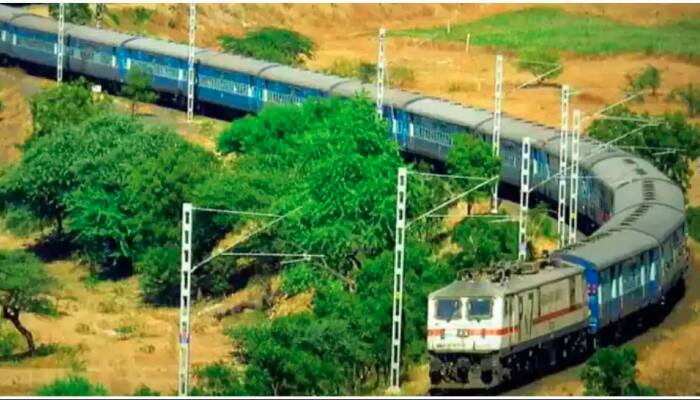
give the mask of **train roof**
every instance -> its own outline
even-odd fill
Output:
[[[409,112],[425,117],[432,118],[458,125],[474,130],[478,129],[481,125],[492,118],[492,113],[482,109],[465,107],[459,104],[436,98],[423,96],[423,98],[418,98],[406,107]]]
[[[603,232],[610,229],[621,228],[626,228],[635,230],[646,234],[655,238],[660,243],[667,238],[680,226],[685,222],[685,213],[674,208],[661,204],[642,203],[636,206],[631,207],[618,213],[607,222],[601,230]]]
[[[124,42],[133,38],[134,36],[114,31],[93,28],[86,26],[67,23],[66,26],[66,32],[68,36],[74,37],[79,39],[111,46],[119,46]]]
[[[42,32],[57,34],[57,23],[54,19],[39,16],[34,14],[26,13],[18,13],[11,20],[12,24],[20,27]]]
[[[641,178],[630,182],[626,182],[618,186],[615,191],[615,198],[612,215],[615,215],[622,211],[639,204],[662,204],[677,210],[683,212],[685,208],[685,201],[683,193],[679,186],[673,181],[666,179]]]
[[[206,50],[203,54],[198,57],[201,64],[225,70],[253,75],[257,76],[262,69],[279,64],[255,59],[238,55]]]
[[[331,88],[347,79],[298,68],[294,68],[286,65],[279,64],[265,69],[258,74],[263,78],[274,81],[282,82],[300,87],[307,87],[322,91],[330,91]]]
[[[492,297],[505,295],[519,292],[578,274],[582,273],[581,268],[570,266],[548,266],[535,273],[529,274],[514,274],[502,284],[486,279],[475,280],[471,281],[467,280],[458,280],[444,287],[433,292],[428,296],[432,298],[479,297]]]
[[[129,49],[135,50],[177,58],[184,60],[188,60],[189,50],[188,45],[158,39],[142,37],[132,37],[124,42],[123,46]]]
[[[25,13],[23,10],[19,10],[13,7],[8,6],[4,5],[0,5],[0,21],[7,22],[11,20],[15,15]]]
[[[645,251],[658,246],[657,240],[648,234],[633,229],[633,226],[621,227],[602,228],[593,235],[559,251],[555,255],[563,255],[566,260],[566,255],[573,256],[575,259],[588,261],[595,269],[600,270],[605,269],[610,266]]]

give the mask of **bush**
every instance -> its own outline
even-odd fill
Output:
[[[148,386],[142,384],[134,393],[133,396],[146,397],[157,397],[161,395],[161,393],[148,387]]]
[[[631,95],[639,93],[638,101],[643,101],[643,97],[641,93],[646,89],[650,89],[652,93],[652,96],[656,96],[656,92],[661,84],[661,74],[660,70],[652,66],[648,66],[645,70],[635,76],[627,74],[628,83],[627,94]]]
[[[0,358],[6,358],[13,355],[22,344],[22,338],[15,330],[10,328],[6,328],[6,324],[0,321]]]
[[[688,226],[688,234],[696,241],[700,242],[700,207],[688,207],[686,211],[687,220]]]
[[[139,274],[139,281],[142,295],[145,301],[152,303],[166,305],[174,305],[177,303],[180,286],[180,249],[174,246],[152,248],[146,251],[141,259],[137,263],[137,271]]]
[[[415,76],[414,72],[411,68],[404,66],[397,66],[391,67],[390,65],[388,76],[388,82],[390,86],[404,87],[412,85],[415,81]]]
[[[51,383],[41,387],[37,390],[36,394],[40,396],[107,396],[109,395],[105,387],[99,384],[91,384],[86,378],[78,376],[68,376],[70,377],[57,379]]]
[[[519,52],[518,65],[518,70],[523,71],[527,71],[531,73],[537,78],[534,85],[540,85],[546,80],[555,78],[563,72],[563,68],[554,69],[562,66],[559,55],[556,51],[541,49],[527,49]]]
[[[92,94],[89,82],[82,78],[74,82],[67,82],[61,85],[53,86],[34,95],[30,99],[30,103],[33,125],[32,139],[57,131],[64,127],[74,127],[104,111],[110,110],[112,104],[107,100],[97,100]]]
[[[585,388],[584,396],[652,396],[657,394],[655,388],[639,385],[636,381],[636,368],[637,358],[636,351],[632,348],[627,347],[622,349],[608,348],[600,349],[588,360],[581,371],[580,376]]]
[[[87,3],[80,4],[65,4],[65,22],[80,25],[87,25],[92,22],[93,14],[89,4]],[[59,4],[49,4],[48,10],[51,17],[58,20],[59,16]]]
[[[691,82],[688,85],[680,87],[674,88],[668,96],[669,100],[676,101],[680,101],[684,103],[687,107],[689,116],[693,117],[700,112],[700,90],[695,86]]]
[[[281,289],[283,293],[292,296],[305,292],[310,289],[317,286],[323,278],[317,269],[313,266],[307,263],[303,263],[287,268],[284,272],[282,279]]]
[[[18,236],[27,236],[40,231],[44,227],[45,223],[36,217],[37,216],[28,209],[24,207],[10,207],[2,216],[2,227],[11,234]]]
[[[327,73],[344,77],[357,79],[364,83],[375,83],[377,78],[377,66],[375,63],[363,62],[354,62],[345,58],[340,58],[335,60],[325,71]],[[404,87],[412,85],[415,81],[415,75],[414,70],[406,66],[389,66],[387,73],[387,83],[392,86]]]
[[[222,49],[226,52],[289,65],[302,65],[305,59],[309,59],[313,57],[315,46],[312,40],[296,32],[284,28],[263,27],[263,28],[247,33],[243,38],[237,38],[226,35],[219,37],[219,39]]]

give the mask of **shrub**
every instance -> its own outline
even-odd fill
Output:
[[[286,269],[283,275],[281,287],[282,292],[290,296],[293,296],[304,292],[316,286],[322,278],[322,277],[318,270],[308,263],[304,263],[295,265]]]
[[[87,3],[81,3],[77,4],[66,4],[64,16],[65,22],[80,25],[87,25],[92,22],[93,14],[89,4]],[[59,16],[59,4],[54,3],[49,5],[48,10],[51,17],[58,20]]]
[[[178,299],[180,279],[180,250],[175,246],[168,246],[166,247],[158,247],[150,249],[145,253],[141,260],[137,262],[137,271],[139,274],[139,281],[142,295],[147,302],[158,304],[166,304],[170,305],[175,304]]]
[[[686,212],[688,224],[688,234],[696,241],[700,242],[700,207],[688,207]]]
[[[591,396],[641,396],[656,395],[656,389],[641,385],[636,382],[636,367],[637,359],[636,350],[628,347],[619,349],[611,348],[604,348],[597,351],[586,363],[581,371],[580,376],[585,388],[584,395]]]
[[[661,74],[660,70],[652,66],[648,66],[645,70],[635,76],[627,74],[628,86],[627,91],[629,95],[639,93],[640,95],[637,99],[642,102],[644,97],[640,93],[648,88],[652,91],[652,96],[656,96],[656,92],[661,84]]]
[[[537,78],[534,85],[540,85],[546,80],[555,78],[563,72],[562,63],[558,53],[552,50],[538,49],[526,49],[519,53],[518,66],[519,71],[527,71],[531,73]],[[557,69],[557,67],[562,67]]]
[[[415,75],[413,69],[406,66],[394,66],[389,68],[388,79],[388,83],[393,86],[402,87],[408,86],[415,83]]]
[[[0,321],[0,358],[5,358],[13,355],[16,350],[22,345],[22,339],[20,335],[12,329],[5,328],[6,324],[5,324]]]
[[[676,101],[680,101],[684,103],[687,107],[689,116],[693,117],[700,112],[700,90],[695,86],[691,82],[688,85],[680,87],[674,88],[669,95],[669,100]]]
[[[14,235],[19,236],[27,236],[40,231],[46,223],[37,218],[35,214],[25,207],[11,207],[3,214],[2,226],[5,230]]]
[[[41,387],[37,390],[36,394],[40,396],[108,396],[108,393],[105,387],[99,384],[93,384],[83,377],[77,376],[68,376],[70,377],[57,379],[51,383]]]
[[[312,40],[294,31],[282,28],[265,27],[248,33],[243,38],[238,38],[226,35],[219,37],[219,39],[222,49],[227,52],[260,59],[275,62],[292,65],[302,65],[305,59],[309,59],[313,57],[315,46]]]
[[[158,391],[152,389],[147,386],[142,384],[134,393],[133,396],[148,397],[157,397],[161,395]]]

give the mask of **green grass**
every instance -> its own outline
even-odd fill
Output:
[[[464,42],[468,34],[471,34],[471,44],[476,45],[515,50],[527,48],[552,49],[587,55],[607,55],[619,53],[641,52],[647,54],[669,54],[683,57],[700,58],[700,19],[687,19],[659,26],[642,26],[613,21],[607,18],[574,14],[551,8],[537,7],[494,15],[471,23],[453,25],[448,35],[444,27],[408,30],[389,32],[395,36],[406,36],[439,40]]]

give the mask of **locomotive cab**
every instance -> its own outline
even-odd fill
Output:
[[[446,388],[462,388],[466,384],[470,387],[490,387],[496,385],[499,380],[493,373],[498,370],[497,354],[501,347],[501,336],[507,332],[503,329],[504,311],[503,297],[494,292],[488,282],[471,282],[459,281],[433,294],[429,297],[428,314],[428,350],[431,356],[431,383]]]

